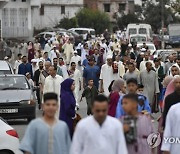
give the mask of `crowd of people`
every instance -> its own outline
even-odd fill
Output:
[[[38,101],[38,107],[43,110],[43,118],[34,120],[29,125],[21,145],[20,149],[31,154],[50,153],[56,154],[60,152],[64,154],[98,154],[102,153],[107,154],[145,154],[150,154],[155,150],[150,148],[147,142],[147,136],[155,131],[153,123],[154,119],[152,113],[160,112],[163,115],[158,119],[159,123],[159,127],[158,131],[161,133],[161,137],[166,136],[174,136],[178,135],[178,114],[179,109],[171,106],[180,102],[180,58],[175,54],[169,54],[167,61],[162,61],[161,57],[154,58],[145,42],[141,48],[137,47],[135,43],[130,43],[126,40],[114,34],[110,37],[106,32],[106,35],[93,39],[89,37],[86,42],[82,42],[75,46],[72,39],[64,40],[63,37],[54,38],[50,38],[46,40],[35,40],[35,42],[22,43],[22,50],[17,52],[15,56],[16,58],[13,68],[15,73],[25,75],[32,87],[36,87],[36,97]],[[74,133],[74,122],[77,117],[76,112],[83,97],[86,98],[88,117],[79,122]],[[162,142],[162,147],[159,146],[159,153],[163,151],[167,152],[178,153],[179,145],[172,145]],[[57,119],[64,121],[67,125],[57,120]],[[72,138],[72,144],[70,149],[71,140]],[[170,128],[174,125],[173,129]]]

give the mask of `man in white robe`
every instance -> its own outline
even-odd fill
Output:
[[[49,73],[50,75],[45,79],[44,90],[43,92],[44,94],[49,92],[53,92],[57,94],[58,96],[58,100],[59,98],[58,103],[59,107],[60,105],[60,92],[61,84],[63,81],[64,80],[63,77],[60,76],[56,74],[57,72],[56,68],[54,66],[50,66],[49,69]],[[56,114],[56,118],[59,118],[59,108],[58,111]]]
[[[50,59],[50,51],[51,51],[53,47],[50,40],[47,41],[49,42],[45,44],[45,46],[44,51],[47,52],[48,52],[48,56]]]
[[[108,110],[108,98],[103,95],[98,95],[95,99],[92,105],[92,108],[93,116],[90,116],[80,121],[77,126],[74,135],[70,152],[70,154],[128,154],[127,149],[123,131],[123,128],[121,122],[114,118],[109,116],[107,116]]]
[[[172,137],[174,137],[174,139],[177,138],[179,139],[180,137],[180,130],[179,132],[180,124],[180,103],[173,105],[170,109],[167,115],[165,128],[164,133],[164,138],[162,142],[161,150],[164,151],[164,154],[179,154],[180,148],[180,144],[178,143],[170,143],[168,139],[168,141],[164,139],[170,138],[169,139]],[[172,142],[173,139],[169,140]]]
[[[70,76],[69,77],[73,79],[75,82],[75,87],[74,94],[76,101],[76,105],[79,106],[79,102],[78,104],[79,100],[79,93],[81,89],[81,84],[82,76],[79,70],[75,68],[77,67],[76,66],[75,62],[72,62],[71,65],[71,67],[69,71],[70,72]]]
[[[73,47],[73,45],[69,39],[66,44],[65,42],[65,44],[61,47],[64,49],[64,52],[66,60],[66,64],[69,65],[70,63],[71,57],[74,50]]]
[[[113,73],[112,60],[112,56],[108,55],[107,58],[107,63],[102,66],[100,75],[101,85],[100,92],[102,93],[103,91],[105,95],[108,96],[109,94],[108,88],[112,81],[115,80],[119,79],[120,77],[119,78],[119,73]]]
[[[155,71],[152,70],[152,64],[151,62],[147,62],[146,65],[146,70],[142,71],[140,74],[140,84],[144,86],[144,95],[148,98],[150,105],[153,105],[155,95],[156,95],[160,92],[159,89],[158,77]]]
[[[82,62],[81,57],[82,56],[79,56],[77,51],[75,49],[74,53],[74,57],[73,55],[70,62],[70,64],[73,62],[75,62],[77,67],[77,69],[81,71],[81,65],[80,67],[81,63],[81,60]]]
[[[142,71],[146,70],[146,62],[151,62],[154,68],[154,64],[152,60],[150,60],[149,55],[150,54],[146,53],[145,54],[144,60],[140,63],[140,68],[139,69],[141,73]]]

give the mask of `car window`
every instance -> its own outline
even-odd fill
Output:
[[[89,32],[86,30],[75,30],[75,32],[77,32],[79,34],[87,34]]]
[[[144,28],[139,28],[139,34],[147,34],[147,30]]]
[[[53,36],[51,34],[47,34],[46,33],[45,38],[51,38]]]
[[[148,45],[148,48],[151,50],[155,50],[155,47],[151,45]]]
[[[91,36],[92,35],[95,35],[95,31],[90,31]]]
[[[22,77],[6,76],[1,76],[0,79],[0,90],[7,90],[9,89],[14,90],[18,90],[16,89],[21,90],[30,89],[29,85],[26,79],[24,79],[26,78],[22,76]]]
[[[136,28],[132,28],[130,29],[129,30],[129,35],[136,34],[137,34],[137,29]]]

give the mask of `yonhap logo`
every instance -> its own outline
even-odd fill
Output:
[[[154,148],[160,145],[161,141],[160,133],[153,133],[149,135],[147,139],[147,142],[150,148]]]

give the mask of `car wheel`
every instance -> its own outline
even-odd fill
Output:
[[[2,150],[4,151],[0,151],[0,154],[14,154],[12,151],[8,150]]]
[[[32,117],[27,119],[28,121],[29,124],[34,118],[35,120],[35,117]]]

